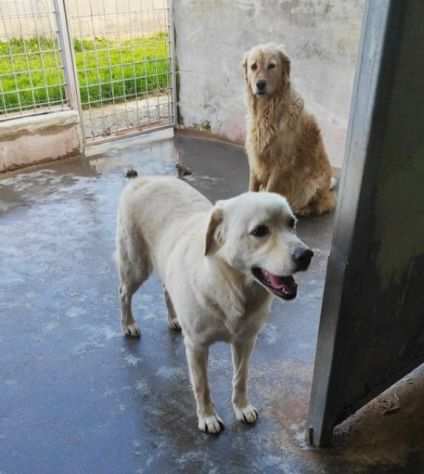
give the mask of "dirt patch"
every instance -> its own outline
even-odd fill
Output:
[[[274,439],[287,454],[298,455],[307,460],[311,467],[322,468],[338,466],[363,467],[363,472],[379,467],[390,472],[422,472],[405,470],[411,459],[415,459],[414,463],[419,463],[416,458],[418,454],[424,452],[424,375],[424,366],[419,368],[400,381],[335,428],[334,435],[334,448],[319,450],[310,448],[306,441],[305,434],[312,376],[312,368],[295,361],[285,361],[276,368],[268,369],[272,372],[279,370],[274,379],[280,381],[262,394],[267,400],[267,416],[277,420],[281,427],[279,440]],[[267,379],[273,379],[268,371]]]
[[[412,453],[424,451],[424,380],[424,366],[421,366],[368,404],[335,429],[334,438],[336,450],[341,452],[345,457],[355,461],[370,463],[405,464]]]

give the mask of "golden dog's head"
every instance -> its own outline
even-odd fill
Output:
[[[290,61],[283,48],[274,44],[259,45],[254,47],[245,54],[243,58],[243,67],[248,93],[258,97],[271,97],[284,91],[289,83],[290,71]]]

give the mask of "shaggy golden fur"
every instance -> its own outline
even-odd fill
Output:
[[[319,215],[332,210],[335,206],[335,195],[331,188],[332,172],[319,127],[314,117],[304,109],[303,100],[290,84],[290,60],[281,48],[272,44],[256,46],[245,54],[243,61],[248,107],[248,118],[246,148],[248,156],[250,172],[249,187],[251,191],[264,190],[281,194],[287,198],[296,214],[301,215]]]

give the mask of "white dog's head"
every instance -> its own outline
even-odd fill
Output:
[[[210,215],[206,238],[205,254],[217,256],[224,259],[230,266],[246,276],[251,277],[273,294],[283,299],[292,299],[296,297],[297,287],[293,274],[299,271],[305,271],[309,266],[313,253],[297,236],[295,232],[296,220],[286,199],[278,194],[265,192],[254,193],[248,192],[228,200],[218,201],[212,210]]]
[[[248,93],[257,97],[270,97],[276,94],[280,94],[286,87],[289,82],[290,72],[290,61],[282,46],[278,46],[274,44],[266,44],[256,46],[250,50],[244,55],[242,64]]]

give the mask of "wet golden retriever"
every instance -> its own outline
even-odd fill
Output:
[[[320,129],[314,117],[305,110],[303,100],[290,83],[290,60],[282,48],[272,44],[258,45],[246,53],[243,59],[243,66],[246,85],[248,108],[248,118],[246,148],[248,156],[250,172],[249,187],[251,191],[264,190],[281,194],[287,198],[295,213],[299,215],[319,215],[332,210],[335,206],[335,194],[332,189],[332,171],[324,145]]]

